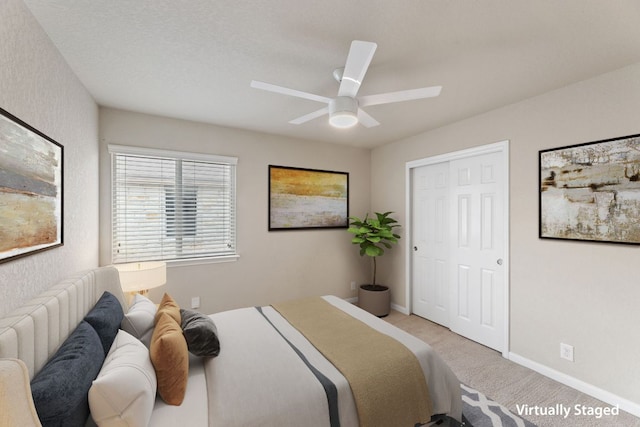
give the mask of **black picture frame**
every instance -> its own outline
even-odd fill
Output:
[[[64,245],[64,147],[59,143],[0,107],[0,193],[0,263],[6,262]]]
[[[640,245],[640,134],[631,135],[543,150],[539,151],[539,238],[544,239],[551,239]]]
[[[349,228],[349,173],[325,170],[269,165],[269,208],[268,231],[287,230],[326,229]]]

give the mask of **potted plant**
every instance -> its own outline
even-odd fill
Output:
[[[388,287],[376,283],[376,258],[385,254],[384,248],[391,249],[393,244],[397,243],[400,236],[394,233],[393,229],[400,226],[396,220],[389,216],[392,212],[379,213],[375,212],[375,219],[367,214],[363,220],[357,217],[349,217],[350,221],[348,232],[353,234],[352,243],[360,247],[360,255],[371,257],[373,261],[373,280],[371,284],[364,284],[359,287],[358,294],[358,302],[360,307],[373,314],[380,317],[388,315],[390,310],[390,293]]]

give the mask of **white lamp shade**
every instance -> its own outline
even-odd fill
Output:
[[[164,285],[166,282],[166,262],[140,262],[138,263],[131,263],[114,265],[119,272],[121,286],[124,292],[138,292],[147,290]]]

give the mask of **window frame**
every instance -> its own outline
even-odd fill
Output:
[[[114,192],[114,163],[116,155],[127,155],[154,158],[163,158],[175,160],[203,162],[228,164],[232,169],[231,177],[233,212],[233,253],[215,256],[183,258],[179,259],[168,259],[162,260],[169,266],[183,266],[236,261],[239,257],[237,243],[237,179],[237,169],[238,157],[180,151],[111,144],[108,144],[108,151],[110,159],[109,184],[110,185],[109,198],[110,209],[109,213],[110,223],[110,255],[111,263],[114,263]],[[135,260],[117,261],[120,263],[139,262]]]

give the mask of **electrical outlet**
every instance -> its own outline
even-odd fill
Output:
[[[200,297],[198,296],[194,297],[192,297],[191,302],[191,308],[196,309],[200,307]]]
[[[351,286],[351,290],[356,290],[356,282],[354,281],[352,281],[350,285]]]
[[[569,361],[574,362],[574,347],[568,344],[562,343],[560,345],[560,357]]]

